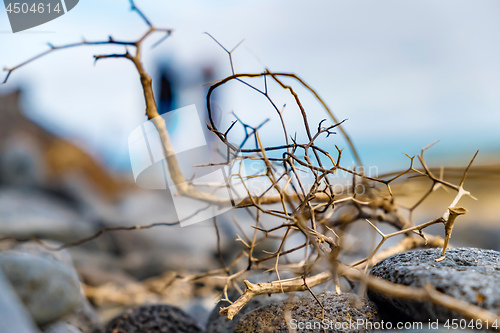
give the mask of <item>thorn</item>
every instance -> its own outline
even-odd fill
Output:
[[[422,152],[430,148],[439,142],[441,140],[437,140],[433,142],[422,149]]]

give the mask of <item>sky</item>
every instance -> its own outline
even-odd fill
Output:
[[[481,150],[479,160],[485,161],[500,154],[500,61],[500,3],[496,1],[431,0],[383,1],[363,0],[310,2],[285,0],[267,1],[177,1],[137,0],[136,4],[156,26],[175,29],[173,35],[158,47],[151,49],[154,37],[144,51],[144,64],[155,79],[162,65],[168,64],[179,77],[185,91],[178,102],[178,108],[193,104],[202,109],[204,89],[196,75],[207,63],[216,68],[216,79],[232,74],[227,54],[203,32],[208,32],[229,49],[244,41],[233,53],[235,72],[260,72],[265,69],[295,73],[316,89],[339,119],[346,119],[345,128],[354,140],[365,163],[390,169],[406,167],[408,160],[401,153],[416,154],[423,147],[436,140],[441,142],[428,153],[431,160],[466,164],[477,148]],[[101,46],[58,51],[14,72],[8,83],[0,87],[0,94],[21,86],[24,90],[23,105],[28,115],[52,130],[81,144],[115,168],[128,168],[128,135],[144,121],[144,104],[137,74],[131,64],[123,60],[108,60],[94,65],[92,55],[121,51],[115,47]],[[73,10],[53,21],[20,33],[12,34],[4,8],[0,8],[0,67],[11,67],[47,49],[47,42],[57,45],[83,40],[104,40],[111,34],[115,39],[134,40],[148,29],[137,15],[131,11],[127,0],[82,0]],[[233,111],[248,123],[256,125],[266,118],[271,120],[261,131],[266,142],[277,143],[282,139],[276,114],[260,96],[236,83],[222,89],[219,98],[223,113],[222,128],[234,121]],[[300,130],[300,116],[287,93],[272,88],[278,106],[287,103],[285,114],[291,132]],[[307,107],[313,130],[325,114],[308,92],[298,89]],[[339,137],[322,141],[328,147],[346,145]]]

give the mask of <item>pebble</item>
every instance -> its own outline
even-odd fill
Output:
[[[8,281],[0,270],[0,333],[10,333],[14,332],[19,333],[35,333],[39,332],[36,327],[27,311],[24,307]]]
[[[53,325],[52,325],[44,330],[44,333],[82,333],[79,329],[72,325],[67,323],[57,323]]]
[[[76,310],[81,304],[82,299],[79,281],[75,271],[68,267],[58,260],[48,257],[23,252],[13,251],[5,251],[0,253],[0,267],[35,322],[39,325],[45,325],[54,322]]]
[[[435,289],[448,295],[468,302],[500,315],[500,256],[500,252],[473,248],[451,248],[446,251],[446,259],[436,263],[434,259],[441,257],[442,249],[431,249],[411,251],[398,254],[383,260],[375,265],[372,269],[372,274],[376,276],[392,282],[409,286],[420,287],[430,283]],[[419,302],[408,300],[388,298],[370,289],[367,296],[379,306],[382,312],[388,312],[393,316],[407,317],[409,321],[419,321],[438,320],[442,323],[448,319],[459,319],[464,318],[461,314],[428,302]]]
[[[84,220],[80,214],[73,208],[62,201],[38,191],[12,188],[4,188],[0,190],[0,230],[2,230],[2,235],[6,235],[21,238],[27,238],[34,237],[50,239],[65,242],[81,238],[82,236],[91,234],[95,229],[89,221]]]
[[[255,297],[243,307],[237,315],[231,320],[230,320],[225,316],[220,315],[220,309],[223,307],[227,307],[230,303],[226,301],[220,301],[215,307],[208,318],[207,333],[232,333],[240,320],[244,315],[260,307],[274,303],[281,302],[284,298],[279,294],[268,296],[259,296]],[[234,300],[238,298],[239,294],[232,293],[230,299]]]
[[[204,332],[197,322],[179,308],[164,304],[146,305],[128,310],[111,320],[106,327],[106,333],[184,333],[193,333]]]
[[[347,293],[339,295],[329,292],[316,295],[322,306],[321,307],[317,300],[310,295],[301,296],[278,303],[273,303],[258,308],[242,316],[235,328],[234,332],[246,333],[255,332],[287,332],[295,328],[297,332],[320,332],[323,328],[328,332],[362,332],[366,331],[365,323],[375,323],[380,321],[375,305],[370,301],[362,299],[355,294]],[[290,316],[289,328],[285,319],[286,314]],[[364,323],[359,326],[356,323],[360,320]]]

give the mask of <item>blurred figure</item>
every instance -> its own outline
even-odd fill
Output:
[[[174,98],[173,83],[173,74],[165,67],[163,67],[160,72],[161,72],[160,77],[160,89],[158,101],[158,111],[160,115],[164,114],[175,109],[176,105]]]
[[[215,70],[213,66],[207,66],[203,68],[203,83],[205,88],[204,91],[205,102],[203,108],[205,115],[205,117],[208,121],[208,112],[206,104],[206,97],[208,93],[210,87],[212,83],[215,79]],[[215,126],[220,130],[220,126],[222,118],[222,111],[218,103],[218,94],[214,91],[211,96],[211,100],[212,118]],[[206,138],[211,141],[211,137],[215,137],[213,133],[209,133]]]
[[[220,140],[207,128],[208,117],[208,113],[206,105],[206,96],[211,83],[215,78],[216,71],[213,65],[207,64],[200,66],[190,66],[189,70],[182,71],[183,76],[176,74],[176,70],[169,64],[160,65],[159,78],[156,83],[157,90],[156,97],[159,115],[163,115],[174,110],[190,105],[195,104],[199,115],[205,138],[208,143]],[[222,113],[217,101],[217,94],[213,93],[211,101],[212,111],[212,119],[216,127],[219,128],[222,118]],[[189,130],[177,128],[178,121],[174,115],[173,117],[168,117],[167,127],[170,133],[173,133],[180,130]]]

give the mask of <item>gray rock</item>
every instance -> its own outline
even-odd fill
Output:
[[[201,327],[206,327],[208,322],[208,319],[210,315],[210,311],[212,310],[211,306],[209,307],[204,305],[206,304],[203,304],[208,302],[203,302],[204,300],[200,298],[195,298],[189,302],[185,308],[187,313],[189,313],[194,319],[195,317],[198,323],[199,323]]]
[[[102,331],[102,326],[98,316],[95,310],[89,302],[85,299],[81,307],[74,313],[68,317],[65,321],[73,325],[82,331],[82,333],[94,333]]]
[[[95,311],[86,299],[83,299],[83,302],[79,309],[78,309],[69,315],[64,317],[63,320],[51,326],[57,326],[58,324],[62,327],[74,327],[78,332],[85,333],[97,333],[102,332],[102,328],[99,320],[97,315]]]
[[[330,332],[363,332],[367,331],[364,325],[368,322],[375,323],[380,320],[375,306],[372,302],[360,298],[354,294],[346,293],[339,295],[329,292],[317,295],[317,297],[323,307],[323,309],[311,295],[306,295],[298,297],[278,303],[274,303],[260,307],[248,313],[241,318],[236,326],[234,332],[290,332],[285,318],[289,313],[290,319],[289,323],[291,330],[295,328],[297,332],[319,332],[323,330]]]
[[[80,286],[78,278],[74,270],[66,266],[58,260],[48,257],[41,256],[33,254],[13,251],[0,252],[0,267],[27,309],[34,321],[39,325],[45,325],[54,322],[76,310],[81,305],[82,297],[80,291]]]
[[[3,185],[9,185],[18,187],[39,186],[46,178],[46,174],[43,164],[44,157],[42,152],[34,141],[30,139],[28,135],[23,135],[19,136],[13,135],[2,142],[0,149],[0,182]]]
[[[73,325],[66,323],[60,322],[50,326],[44,330],[44,333],[83,333]]]
[[[44,238],[66,242],[75,240],[92,233],[96,229],[89,221],[85,221],[75,209],[61,201],[34,190],[24,189],[5,188],[0,190],[0,228],[3,236],[12,236],[20,238],[29,238],[33,237]]]
[[[483,225],[474,224],[469,226],[458,225],[453,232],[453,244],[458,247],[476,247],[495,250],[500,252],[500,230],[496,224],[490,225],[483,226]]]
[[[471,248],[453,248],[447,250],[445,259],[440,262],[434,262],[441,254],[442,249],[432,249],[413,251],[397,254],[378,263],[372,268],[372,274],[392,282],[410,286],[419,287],[429,283],[437,290],[446,294],[479,306],[495,313],[500,314],[500,259],[500,252]],[[466,319],[460,314],[429,302],[419,302],[407,300],[388,298],[372,290],[368,291],[369,298],[379,305],[381,312],[389,311],[393,315],[407,316],[410,321],[425,321],[438,319],[442,322],[448,319]]]
[[[207,333],[230,333],[234,332],[235,327],[243,316],[252,311],[262,306],[268,305],[272,303],[277,303],[282,301],[282,297],[279,295],[272,295],[271,297],[267,296],[259,296],[254,298],[242,308],[240,312],[231,320],[230,320],[225,316],[220,315],[220,309],[223,307],[227,307],[230,303],[226,301],[220,301],[215,307],[211,313],[208,319],[207,329]],[[238,296],[233,294],[234,297],[230,297],[230,299],[237,299]]]
[[[33,241],[28,241],[30,242],[14,243],[7,249],[19,252],[28,253],[43,257],[47,257],[51,259],[55,259],[59,261],[68,267],[73,269],[73,261],[71,255],[67,249],[62,250],[58,251],[53,251],[48,249]],[[63,244],[58,242],[48,240],[44,240],[44,243],[51,247],[58,247]]]
[[[86,333],[93,333],[100,330],[100,324],[97,315],[92,307],[86,299],[82,297],[80,307],[64,318],[62,322],[59,322],[50,326],[50,328],[55,327],[62,332],[64,332],[65,327],[75,327],[79,332]],[[51,260],[57,260],[64,264],[71,271],[76,275],[73,265],[72,257],[68,250],[54,251],[49,250],[35,242],[28,242],[24,243],[14,243],[9,249],[13,251],[31,254]],[[45,241],[49,246],[56,247],[62,244],[61,243],[50,241]],[[45,327],[45,331],[49,330],[49,328]]]
[[[178,308],[164,304],[159,305],[150,305],[134,308],[127,311],[110,321],[106,327],[106,333],[168,333],[172,332],[181,333],[196,333],[204,331],[195,320]]]
[[[0,270],[0,333],[10,333],[14,332],[19,333],[34,333],[39,332],[29,315],[27,311],[21,303],[18,297],[7,280],[2,272]]]

